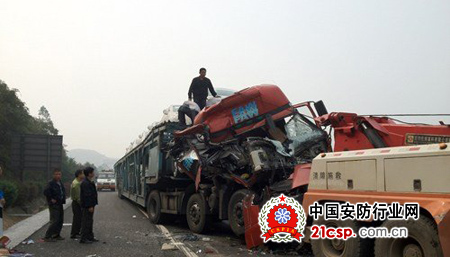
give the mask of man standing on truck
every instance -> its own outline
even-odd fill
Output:
[[[75,178],[72,183],[71,186],[71,191],[70,191],[72,202],[73,219],[71,233],[71,238],[74,239],[80,235],[81,230],[82,212],[80,200],[80,187],[82,180],[83,182],[84,176],[83,171],[80,169],[75,172]]]
[[[199,72],[200,76],[196,77],[193,79],[188,92],[188,97],[190,101],[192,101],[192,97],[193,95],[194,102],[197,103],[201,110],[205,107],[208,94],[208,89],[214,97],[218,96],[214,89],[210,79],[206,77],[206,69],[204,68],[200,68]]]
[[[83,181],[80,186],[80,197],[82,212],[81,238],[80,243],[89,244],[99,241],[94,237],[93,228],[93,218],[96,204],[98,206],[98,198],[96,186],[94,182],[95,173],[93,167],[86,167],[84,170],[85,179]]]
[[[66,197],[65,190],[64,186],[61,181],[62,174],[60,169],[54,169],[53,175],[53,179],[49,182],[44,191],[49,207],[50,217],[50,225],[45,235],[44,240],[46,242],[54,242],[57,240],[65,240],[60,235],[63,225],[64,217],[64,211],[63,206],[66,202]]]

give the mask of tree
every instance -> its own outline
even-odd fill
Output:
[[[16,94],[20,91],[16,89],[10,89],[6,83],[0,80],[0,165],[3,169],[5,173],[5,177],[2,182],[12,183],[17,186],[20,199],[19,205],[25,204],[25,201],[32,201],[35,197],[42,196],[42,188],[43,184],[47,178],[43,176],[35,179],[35,181],[30,181],[26,183],[21,182],[15,173],[11,172],[10,165],[10,160],[11,150],[10,148],[12,135],[29,134],[36,134],[57,135],[59,131],[55,128],[49,112],[45,106],[40,107],[37,118],[30,115],[29,110],[24,102]],[[62,159],[62,163],[63,181],[70,182],[73,178],[74,171],[85,166],[68,157],[64,149]],[[84,165],[92,165],[88,163]]]
[[[38,126],[47,134],[54,135],[58,135],[58,130],[55,128],[49,112],[45,106],[41,106],[41,108],[39,109],[37,121],[38,122]]]

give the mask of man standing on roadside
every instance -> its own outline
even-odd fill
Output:
[[[2,190],[0,188],[0,237],[4,236],[3,235],[3,207],[5,206],[6,202],[4,198],[4,194]],[[0,168],[0,177],[2,176],[3,172],[1,165]]]
[[[193,79],[189,89],[188,94],[189,101],[192,101],[192,97],[193,95],[194,102],[199,106],[201,111],[206,105],[206,101],[208,94],[208,89],[214,97],[218,96],[213,87],[211,80],[206,77],[206,69],[201,67],[199,71],[200,75],[200,76],[196,77]]]
[[[81,184],[80,189],[80,196],[82,211],[82,219],[81,238],[80,243],[89,244],[99,241],[94,237],[93,230],[93,218],[96,204],[98,206],[98,198],[96,186],[94,182],[94,169],[91,167],[85,167],[84,172],[85,178]]]
[[[81,228],[82,216],[82,212],[80,198],[80,185],[84,178],[84,174],[82,170],[80,169],[75,172],[75,178],[72,183],[71,186],[71,191],[70,191],[72,202],[73,219],[71,233],[71,238],[74,239],[80,236]]]
[[[54,169],[53,175],[53,179],[49,183],[44,191],[44,195],[46,196],[49,207],[50,217],[50,225],[45,235],[44,241],[49,242],[54,242],[57,240],[65,240],[60,234],[63,226],[64,214],[63,204],[67,203],[66,202],[66,198],[65,189],[61,181],[62,174],[60,169]]]

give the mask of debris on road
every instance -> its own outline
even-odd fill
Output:
[[[201,237],[197,235],[193,234],[188,234],[180,236],[175,236],[175,238],[183,242],[186,241],[199,241]]]
[[[207,237],[203,237],[205,238],[202,238],[202,241],[208,242],[212,241],[211,238]]]
[[[4,249],[0,249],[0,256],[17,257],[32,257],[35,255],[24,252],[20,252],[16,250],[12,249],[13,250]]]
[[[177,250],[177,247],[175,245],[167,243],[164,243],[161,248],[162,251],[175,250]]]
[[[218,250],[209,244],[205,244],[205,253],[208,254],[218,254],[219,252]]]
[[[8,250],[4,248],[0,248],[0,256],[4,256],[4,255],[8,256],[10,254],[9,250]]]
[[[31,257],[35,256],[33,254],[25,253],[15,253],[13,254],[9,254],[8,257]]]
[[[31,239],[27,240],[26,240],[21,243],[24,245],[34,244],[35,242]]]
[[[137,219],[135,218],[138,216],[134,215],[132,217],[133,219]]]
[[[0,239],[0,247],[6,248],[6,246],[12,241],[6,236],[2,236]]]

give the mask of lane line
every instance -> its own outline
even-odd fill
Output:
[[[165,237],[170,240],[171,244],[175,246],[181,251],[183,252],[185,256],[190,257],[199,257],[194,252],[183,243],[182,242],[178,242],[174,239],[169,231],[165,226],[161,225],[155,225],[162,233],[164,236]],[[138,208],[141,213],[146,217],[149,218],[148,214],[144,211],[142,209]]]

